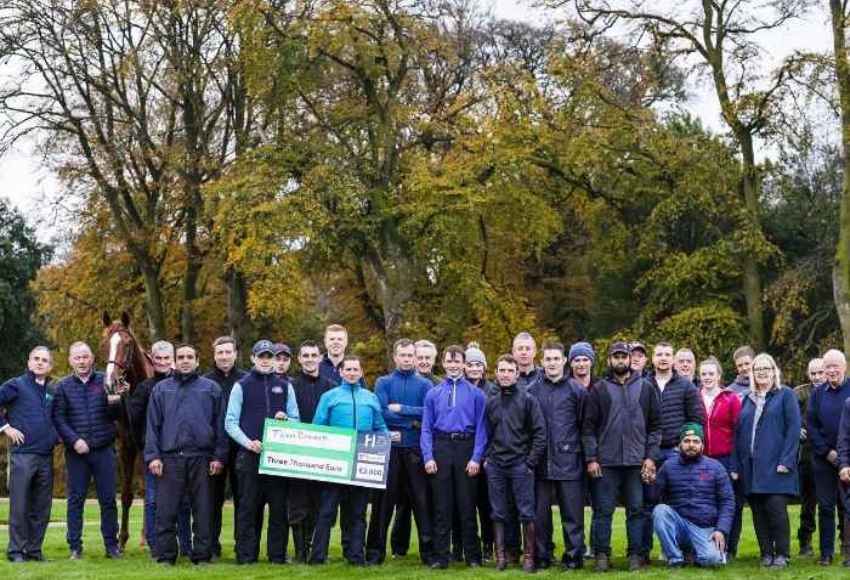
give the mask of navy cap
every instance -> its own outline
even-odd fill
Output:
[[[270,340],[262,339],[255,343],[252,349],[252,354],[256,356],[262,354],[267,353],[275,356],[275,349],[273,344]]]
[[[287,357],[292,358],[292,353],[290,347],[284,343],[275,343],[273,346],[275,356],[282,354],[286,355]]]

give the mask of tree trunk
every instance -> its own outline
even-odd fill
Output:
[[[754,259],[744,259],[743,288],[746,304],[751,346],[758,351],[764,350],[766,345],[762,299],[762,288],[761,277],[758,264]],[[739,137],[742,152],[743,166],[743,184],[744,200],[754,231],[760,231],[759,191],[760,187],[758,172],[756,167],[752,133],[743,132]]]
[[[227,270],[225,274],[225,280],[227,289],[228,307],[228,323],[229,333],[236,338],[237,342],[240,346],[249,344],[249,335],[250,329],[249,320],[247,314],[247,286],[241,273],[235,268],[231,266]]]
[[[845,352],[850,352],[850,171],[848,171],[848,156],[850,156],[850,63],[848,57],[845,30],[847,20],[841,0],[830,0],[830,4],[834,49],[834,56],[840,101],[843,167],[844,171],[839,221],[839,238],[836,250],[833,274],[833,289],[834,299],[842,330]]]
[[[142,274],[143,283],[145,291],[145,307],[151,340],[153,342],[166,339],[167,335],[163,302],[159,281],[159,275],[158,270],[151,265],[143,262],[137,258]]]
[[[194,336],[194,303],[197,297],[197,287],[199,275],[202,265],[202,257],[197,244],[197,224],[200,202],[195,201],[195,194],[200,199],[200,193],[192,191],[192,201],[187,203],[186,214],[185,241],[184,245],[186,253],[186,265],[183,282],[183,302],[181,306],[181,333],[183,342],[192,343]],[[192,186],[193,189],[200,186]]]

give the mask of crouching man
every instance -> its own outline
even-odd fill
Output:
[[[653,510],[653,528],[659,539],[669,567],[679,567],[685,564],[684,552],[692,554],[697,565],[708,567],[725,564],[725,543],[731,529],[735,507],[735,499],[730,480],[722,464],[703,455],[703,429],[699,424],[687,423],[681,429],[678,457],[667,461],[657,474],[657,485],[661,502]]]

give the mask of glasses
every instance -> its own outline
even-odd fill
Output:
[[[753,372],[773,372],[773,368],[771,367],[753,367]]]

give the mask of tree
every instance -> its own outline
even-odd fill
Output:
[[[804,0],[783,0],[755,5],[750,3],[713,0],[682,2],[667,8],[658,8],[658,3],[641,0],[606,1],[602,0],[573,0],[578,16],[597,30],[608,31],[623,24],[638,38],[649,38],[654,46],[666,46],[672,56],[695,57],[698,67],[707,70],[725,123],[735,139],[742,166],[740,188],[741,203],[747,208],[749,219],[737,250],[739,258],[745,265],[742,278],[751,341],[756,348],[764,348],[766,344],[763,310],[763,283],[759,267],[767,256],[763,250],[765,246],[760,220],[761,175],[756,160],[756,139],[768,131],[780,91],[788,78],[781,69],[766,81],[760,70],[762,53],[756,42],[759,34],[779,28],[791,19],[801,16],[811,2]],[[551,0],[549,4],[558,6],[566,4],[563,0]]]
[[[51,259],[52,248],[38,241],[33,230],[18,211],[11,207],[8,201],[0,199],[0,333],[4,346],[0,358],[0,376],[9,377],[20,373],[25,364],[29,350],[44,340],[35,317],[36,304],[30,285],[40,268]]]
[[[234,156],[236,140],[245,140],[253,122],[236,67],[238,42],[228,25],[229,1],[197,0],[186,2],[119,0],[68,3],[33,0],[11,0],[0,6],[0,40],[4,58],[21,72],[0,88],[0,109],[6,115],[0,146],[8,147],[23,135],[34,133],[40,137],[70,190],[90,203],[108,209],[116,239],[124,243],[143,279],[147,319],[152,336],[165,337],[167,308],[161,289],[163,265],[177,244],[183,247],[184,269],[179,303],[182,340],[192,340],[199,278],[209,224],[204,221],[203,184],[215,178]]]

